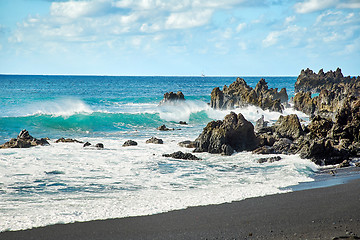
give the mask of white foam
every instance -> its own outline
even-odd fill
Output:
[[[105,150],[86,149],[77,143],[53,143],[49,146],[26,149],[3,149],[0,153],[0,189],[3,193],[0,197],[0,231],[25,229],[50,224],[152,214],[193,206],[224,203],[252,197],[284,192],[281,188],[306,181],[313,181],[308,175],[317,167],[310,161],[301,159],[297,156],[284,156],[280,162],[259,164],[255,161],[262,156],[246,152],[238,153],[229,157],[205,153],[195,154],[203,159],[202,161],[183,161],[162,157],[162,153],[170,153],[176,151],[192,151],[178,146],[177,142],[185,140],[181,135],[162,135],[164,145],[145,144],[145,138],[131,137],[138,142],[138,146],[126,147],[121,146],[128,136],[118,137],[114,139],[96,139],[86,138],[81,140],[94,143],[101,142],[105,144]],[[62,174],[46,174],[55,170]]]
[[[159,111],[160,118],[161,118],[167,121],[177,121],[175,122],[184,121],[189,121],[190,116],[192,113],[196,113],[205,110],[209,110],[210,108],[205,102],[194,100],[188,100],[186,101],[167,103],[158,107]]]
[[[17,106],[16,108],[10,109],[6,112],[4,116],[16,117],[29,116],[41,114],[41,115],[66,116],[70,116],[76,114],[89,114],[94,113],[90,106],[83,101],[79,99],[73,98],[61,98],[59,99],[31,103],[21,106]]]

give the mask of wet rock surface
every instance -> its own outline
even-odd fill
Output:
[[[176,92],[178,93],[170,92],[165,93],[163,99],[161,100],[160,105],[162,105],[168,103],[174,102],[185,101],[185,99],[184,94],[180,91]]]
[[[155,138],[157,137],[153,137],[147,140],[146,141],[147,144],[151,143],[156,144],[163,144],[163,140],[161,139]]]
[[[124,142],[123,146],[122,144],[123,147],[134,146],[138,145],[139,144],[135,141],[131,140],[126,140],[128,141]]]
[[[190,153],[184,153],[180,151],[175,152],[170,154],[164,154],[161,156],[166,157],[170,157],[175,159],[192,160],[201,160],[201,159]]]

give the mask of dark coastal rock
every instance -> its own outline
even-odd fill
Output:
[[[171,131],[175,129],[173,128],[167,128],[166,125],[163,125],[159,127],[158,126],[157,130],[164,131]]]
[[[276,88],[268,89],[267,82],[263,79],[260,80],[254,89],[250,87],[246,84],[245,80],[241,78],[237,78],[235,82],[234,82],[228,87],[224,85],[222,92],[219,87],[214,88],[211,94],[211,100],[210,107],[217,109],[231,109],[236,107],[240,107],[244,106],[251,105],[257,106],[265,110],[268,110],[280,112],[285,108],[282,104],[288,101],[288,96],[285,88],[281,89],[280,93]]]
[[[292,139],[292,140],[297,138],[303,135],[303,130],[300,123],[298,116],[296,114],[293,114],[285,116],[280,116],[276,123],[275,124],[275,132],[276,132],[282,137]]]
[[[263,163],[267,162],[272,163],[278,161],[280,161],[282,158],[279,156],[274,156],[276,157],[262,158],[258,159],[257,162],[259,163]]]
[[[130,146],[135,146],[139,144],[135,141],[131,140],[126,140],[128,141],[124,142],[125,143],[121,146],[125,147]]]
[[[180,91],[179,90],[176,94],[172,92],[168,92],[164,94],[164,98],[161,100],[160,105],[162,105],[166,103],[182,101],[186,101],[185,100],[184,94]]]
[[[101,143],[98,143],[94,146],[99,149],[103,149],[104,147],[105,146]]]
[[[187,125],[187,122],[185,121],[180,121],[179,124],[183,125]]]
[[[87,147],[92,145],[91,144],[90,142],[85,142],[87,143],[84,143],[83,147]]]
[[[164,154],[161,156],[166,157],[170,157],[175,159],[192,160],[201,160],[201,159],[190,153],[184,153],[180,151],[176,151],[178,152],[175,152],[171,154]]]
[[[73,142],[78,143],[82,143],[84,142],[75,139],[67,138],[66,139],[62,137],[62,138],[57,139],[55,142],[56,143],[61,143],[59,142],[64,143],[75,143]]]
[[[9,142],[3,143],[5,144],[0,145],[0,148],[27,148],[35,146],[39,146],[49,145],[49,143],[45,138],[37,139],[31,136],[28,131],[24,129],[19,134],[17,138],[12,138]]]
[[[295,84],[295,91],[297,92],[293,99],[295,109],[304,112],[312,117],[318,115],[324,118],[332,119],[337,111],[342,105],[346,98],[351,96],[356,97],[360,97],[360,76],[351,78],[350,76],[346,77],[343,76],[339,67],[335,72],[331,71],[324,73],[322,69],[316,75],[311,69],[302,70]],[[311,98],[311,93],[319,93],[319,95]]]
[[[331,71],[331,70],[325,73],[323,71],[321,68],[317,74],[308,68],[306,70],[302,70],[296,81],[295,86],[295,92],[301,92],[299,91],[310,92],[319,92],[324,89],[331,90],[338,88],[342,89],[345,94],[352,95],[357,92],[359,95],[360,79],[359,75],[357,78],[348,76],[344,77],[342,73],[340,68],[337,68],[335,72]]]
[[[161,139],[155,138],[157,137],[153,137],[147,140],[146,141],[147,145],[148,143],[159,144],[163,144],[163,140]]]
[[[178,145],[182,147],[189,148],[196,148],[197,146],[196,142],[194,141],[187,140],[185,141],[179,142]]]
[[[226,116],[223,121],[213,121],[207,124],[203,131],[195,141],[197,146],[194,152],[200,152],[219,153],[227,155],[231,155],[235,149],[235,151],[254,150],[258,145],[258,140],[254,133],[254,127],[251,122],[246,120],[240,112],[237,116],[234,112],[232,112]]]
[[[313,118],[311,122],[308,126],[308,128],[313,135],[318,138],[326,138],[333,126],[333,122],[324,118],[320,117],[321,116],[317,116]]]

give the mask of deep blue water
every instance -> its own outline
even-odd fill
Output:
[[[210,94],[213,88],[231,84],[237,77],[185,77],[133,76],[53,76],[19,75],[0,75],[0,144],[11,137],[15,137],[20,130],[25,128],[37,135],[45,135],[49,137],[58,137],[65,134],[77,136],[85,133],[92,134],[119,131],[126,131],[140,127],[149,127],[153,128],[165,121],[159,115],[157,107],[165,92],[174,91],[182,91],[186,99],[206,103],[210,102]],[[288,90],[288,94],[292,96],[296,77],[264,77],[268,83],[269,87],[280,88],[284,87]],[[197,110],[188,117],[187,121],[203,125],[211,119],[202,111]],[[248,84],[254,88],[261,77],[244,77]]]

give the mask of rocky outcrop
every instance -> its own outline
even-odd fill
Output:
[[[283,103],[287,103],[288,97],[285,87],[279,93],[277,88],[268,88],[267,83],[263,78],[259,81],[254,89],[248,86],[244,79],[238,77],[235,82],[234,82],[228,87],[225,85],[221,91],[219,87],[213,88],[211,95],[211,107],[217,109],[229,109],[251,105],[257,106],[265,110],[268,110],[280,112],[284,109]]]
[[[299,91],[308,92],[318,93],[325,89],[331,91],[335,91],[339,89],[346,95],[354,95],[359,96],[360,92],[360,76],[356,77],[358,78],[348,76],[344,77],[342,73],[340,68],[337,68],[336,71],[329,71],[324,73],[322,68],[317,74],[308,68],[306,70],[302,70],[296,81],[295,86],[295,92],[301,92]]]
[[[201,159],[190,153],[184,153],[180,151],[176,151],[178,152],[175,152],[171,154],[164,154],[161,156],[166,157],[170,157],[175,159],[192,160],[201,160]]]
[[[280,116],[274,126],[275,130],[275,131],[279,136],[281,138],[287,138],[291,140],[293,140],[303,135],[303,130],[300,123],[298,116],[296,114],[293,114],[285,116]]]
[[[176,94],[172,92],[168,92],[164,94],[164,98],[161,100],[160,105],[162,105],[166,103],[182,101],[186,100],[185,99],[184,94],[180,91],[179,90]]]
[[[324,73],[322,69],[316,75],[311,69],[302,70],[295,84],[295,91],[297,92],[293,99],[295,109],[303,112],[309,115],[311,118],[318,115],[324,118],[332,119],[345,100],[348,96],[353,96],[357,97],[360,96],[360,76],[351,78],[350,76],[344,77],[339,67],[335,72],[331,71]],[[312,98],[310,93],[319,93],[319,95]]]
[[[5,144],[0,145],[0,148],[27,148],[35,146],[38,146],[49,145],[49,143],[45,138],[37,139],[31,136],[28,131],[24,129],[24,130],[21,131],[17,137],[18,138],[12,138],[9,142],[3,143]]]
[[[125,147],[130,146],[135,146],[139,144],[135,141],[131,140],[126,140],[128,141],[124,142],[125,143],[121,146]]]
[[[151,137],[150,139],[146,140],[147,145],[148,144],[150,143],[157,144],[163,144],[163,140],[161,139],[159,139],[155,137]]]
[[[246,120],[240,112],[237,116],[234,112],[232,112],[226,116],[225,116],[224,120],[213,121],[207,124],[203,131],[195,141],[197,147],[193,152],[201,152],[218,153],[226,155],[231,155],[234,151],[247,151],[254,150],[258,144],[258,140],[254,133],[254,127],[252,123]]]

